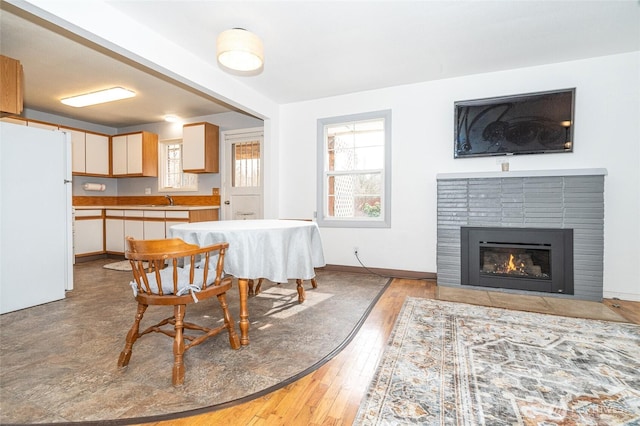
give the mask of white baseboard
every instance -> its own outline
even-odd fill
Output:
[[[605,291],[602,296],[606,299],[614,299],[616,298],[621,300],[632,301],[639,301],[640,303],[640,294],[631,293],[613,292],[609,291]]]

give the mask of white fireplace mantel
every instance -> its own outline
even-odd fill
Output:
[[[533,177],[546,177],[569,176],[607,176],[607,169],[603,168],[585,168],[583,169],[565,169],[543,170],[502,171],[488,172],[470,172],[448,173],[440,173],[436,174],[436,180],[462,179],[474,179],[497,178],[510,178]]]

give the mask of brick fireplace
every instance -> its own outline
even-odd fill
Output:
[[[437,285],[472,288],[495,289],[519,293],[548,295],[598,301],[602,299],[603,291],[604,223],[604,183],[605,169],[573,169],[561,170],[437,174],[438,198]],[[478,248],[469,249],[469,229],[472,241]],[[516,272],[504,269],[510,260]],[[517,233],[519,240],[509,242]]]

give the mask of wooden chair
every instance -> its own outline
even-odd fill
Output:
[[[257,295],[260,293],[262,285],[264,278],[259,278],[257,284],[254,291],[254,280],[249,280],[248,284],[249,288],[249,295]],[[302,279],[296,279],[298,296],[298,302],[302,303],[305,301],[306,297]],[[317,283],[315,278],[310,279],[313,289],[317,288]]]
[[[240,344],[226,300],[226,292],[233,286],[231,277],[223,278],[224,255],[229,243],[221,243],[201,248],[197,245],[189,244],[180,239],[150,240],[136,240],[127,236],[127,250],[124,255],[129,260],[132,267],[134,280],[131,284],[138,304],[134,322],[126,337],[126,344],[119,357],[118,367],[124,367],[128,365],[132,352],[132,347],[138,338],[151,332],[162,333],[174,339],[173,347],[174,357],[172,382],[174,386],[183,385],[185,369],[183,358],[186,351],[227,329],[230,344],[233,349],[238,349]],[[224,318],[224,324],[213,328],[209,328],[184,321],[186,305],[204,301],[214,296],[217,296]],[[173,306],[173,315],[140,332],[140,323],[148,305]],[[194,335],[184,333],[186,329],[203,333]],[[216,265],[214,270],[210,270],[210,263]],[[166,325],[174,326],[161,328]]]

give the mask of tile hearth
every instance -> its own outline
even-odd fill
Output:
[[[541,313],[561,316],[619,322],[630,322],[601,302],[567,299],[548,296],[517,295],[510,293],[489,290],[467,289],[456,287],[449,287],[437,286],[436,298],[440,300],[472,304],[484,306]]]

